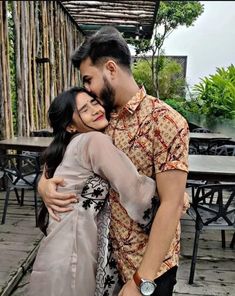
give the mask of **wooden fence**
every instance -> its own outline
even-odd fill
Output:
[[[52,99],[62,90],[74,85],[79,85],[79,79],[78,72],[71,64],[70,57],[74,49],[81,43],[83,36],[75,22],[71,18],[58,1],[0,1],[0,123],[1,127],[0,132],[0,138],[7,138],[17,135],[29,135],[30,131],[47,127],[47,109]]]

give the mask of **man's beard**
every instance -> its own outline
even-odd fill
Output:
[[[115,92],[113,88],[110,84],[105,76],[103,77],[104,85],[102,89],[101,89],[99,98],[100,98],[102,102],[106,112],[106,116],[109,121],[110,118],[110,114],[113,110],[114,109],[115,97]]]

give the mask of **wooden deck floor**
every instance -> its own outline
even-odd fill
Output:
[[[10,295],[13,285],[17,282],[24,272],[32,262],[33,258],[34,258],[38,243],[42,236],[38,228],[35,227],[35,221],[32,192],[28,191],[25,196],[25,204],[21,207],[18,205],[13,191],[11,194],[6,219],[6,223],[2,225],[0,223],[0,295]],[[4,192],[0,192],[0,218],[2,218]]]
[[[182,228],[181,257],[177,283],[174,294],[176,296],[181,296],[185,295],[194,296],[226,296],[228,295],[235,296],[235,250],[228,247],[232,237],[232,232],[226,232],[227,248],[223,250],[221,246],[220,235],[220,231],[207,231],[202,234],[199,245],[199,251],[196,269],[195,282],[193,285],[188,285],[188,280],[192,250],[194,231],[194,223],[186,214],[182,220]],[[12,194],[12,201],[9,207],[6,224],[0,226],[0,295],[27,296],[27,291],[30,274],[30,268],[28,270],[16,289],[13,293],[3,292],[4,288],[8,287],[14,281],[14,277],[21,268],[22,264],[28,267],[35,252],[35,248],[41,237],[39,230],[35,228],[32,202],[27,201],[23,207],[19,207],[14,199],[14,194]],[[3,201],[0,197],[0,214],[2,211],[2,205]]]

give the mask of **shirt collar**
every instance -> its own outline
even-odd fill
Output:
[[[111,117],[114,118],[118,117],[122,115],[127,112],[131,114],[131,115],[134,114],[137,108],[146,96],[146,91],[143,85],[138,91],[126,104],[119,112],[115,112],[111,113]]]

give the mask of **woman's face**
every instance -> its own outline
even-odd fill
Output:
[[[101,106],[97,100],[87,94],[87,93],[82,92],[77,94],[76,99],[77,112],[74,112],[73,119],[73,124],[76,128],[78,132],[87,132],[93,130],[93,129],[98,130],[103,130],[108,124],[108,120],[106,119],[105,112],[104,108]]]

